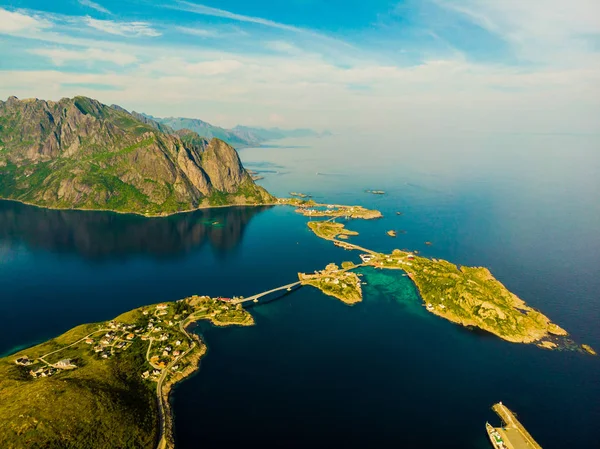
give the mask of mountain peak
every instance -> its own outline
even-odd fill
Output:
[[[235,150],[224,142],[214,139],[210,141],[191,131],[175,133],[171,128],[135,112],[130,113],[118,106],[108,106],[88,97],[78,96],[71,99],[62,99],[56,103],[42,100],[22,101],[10,96],[7,102],[0,102],[0,197],[56,208],[105,209],[154,215],[225,204],[258,204],[271,202],[273,198],[263,189],[256,185],[243,167]]]

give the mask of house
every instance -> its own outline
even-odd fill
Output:
[[[230,298],[222,297],[218,297],[217,300],[225,302],[229,302],[233,300]]]
[[[133,340],[135,336],[133,333],[131,333],[127,335],[126,338],[128,340]]]
[[[103,351],[104,347],[105,346],[100,345],[96,345],[93,349],[96,353]]]
[[[94,342],[95,341],[91,338],[86,338],[85,343],[88,344],[93,344]]]
[[[182,353],[178,350],[175,350],[173,353],[174,356],[178,356]]]
[[[16,364],[26,366],[33,364],[33,361],[27,358],[29,357],[26,356],[18,358],[15,362]]]
[[[372,260],[374,256],[370,254],[361,254],[360,257],[362,261],[366,263]]]
[[[167,304],[160,304],[156,306],[156,309],[159,310],[165,310],[169,307],[168,306]]]
[[[162,354],[165,358],[166,357],[169,356],[169,352],[165,350],[164,350]]]
[[[176,365],[171,368],[173,372],[174,371],[175,371],[179,369],[179,365]]]
[[[62,369],[67,369],[76,367],[77,366],[72,363],[71,359],[63,359],[54,364],[54,367]]]
[[[164,310],[160,311],[158,314],[159,316],[163,316],[168,314],[168,311]]]
[[[143,379],[147,379],[148,378],[150,373],[148,372],[150,371],[144,371],[146,372],[142,373],[142,377]]]

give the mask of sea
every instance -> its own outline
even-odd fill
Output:
[[[548,351],[535,346],[509,343],[484,332],[463,328],[426,312],[412,282],[401,273],[362,269],[364,301],[351,307],[308,286],[247,306],[257,322],[253,327],[216,328],[201,322],[194,329],[209,347],[197,373],[175,387],[172,397],[177,448],[270,447],[347,447],[490,449],[484,423],[501,424],[489,407],[500,400],[512,410],[544,449],[600,449],[600,359],[575,350]],[[463,265],[488,267],[510,290],[569,331],[571,340],[600,349],[600,152],[598,136],[559,134],[451,133],[442,135],[417,130],[404,135],[349,134],[269,142],[266,146],[239,151],[244,165],[265,177],[258,182],[278,197],[300,191],[323,203],[356,204],[382,211],[384,218],[372,221],[350,220],[345,226],[360,233],[350,241],[378,251],[408,249]],[[227,207],[156,218],[101,212],[55,211],[0,200],[0,354],[6,355],[53,337],[79,324],[106,320],[135,307],[194,295],[247,296],[296,281],[298,272],[314,272],[331,262],[358,261],[358,252],[348,252],[314,236],[306,226],[307,219],[288,207]],[[385,232],[397,230],[395,239]]]

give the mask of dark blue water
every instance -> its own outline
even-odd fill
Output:
[[[411,282],[397,273],[365,272],[365,301],[351,308],[308,287],[251,310],[258,324],[252,328],[215,329],[203,324],[197,328],[210,346],[199,373],[176,388],[174,399],[178,445],[183,448],[213,447],[236,444],[288,447],[356,446],[488,448],[483,423],[496,419],[488,407],[500,399],[516,411],[543,448],[599,448],[596,432],[600,416],[600,360],[575,352],[548,352],[533,346],[515,345],[455,326],[423,311]],[[379,136],[347,136],[287,143],[284,148],[246,149],[240,154],[248,167],[265,172],[264,186],[277,195],[300,190],[326,202],[356,203],[382,210],[386,218],[372,222],[350,222],[349,227],[361,232],[353,241],[378,250],[408,248],[463,264],[486,266],[514,292],[571,332],[574,339],[600,349],[600,240],[596,232],[600,221],[600,157],[594,137],[484,135],[426,136],[422,134],[385,139]],[[82,322],[102,320],[139,305],[196,294],[245,295],[294,281],[297,271],[309,271],[356,256],[310,235],[303,218],[287,208],[229,208],[156,219],[101,213],[48,211],[0,201],[0,308],[5,324],[0,330],[0,354],[52,336]],[[388,228],[407,231],[393,240],[384,233]],[[383,197],[366,193],[365,189],[384,189]]]

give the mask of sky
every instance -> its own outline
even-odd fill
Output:
[[[436,132],[600,134],[600,1],[596,0],[252,0],[206,0],[201,3],[184,0],[12,0],[0,0],[0,99],[35,97],[50,100],[82,95],[160,117],[175,116],[199,118],[221,126],[307,127],[338,132],[362,130],[392,133],[415,131]]]

